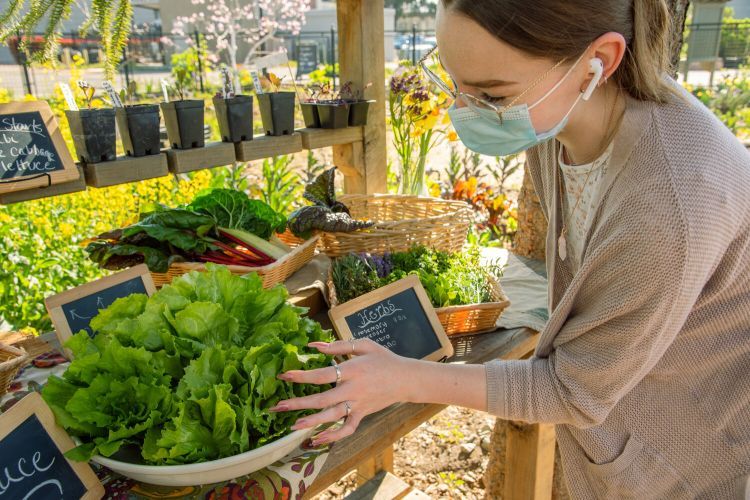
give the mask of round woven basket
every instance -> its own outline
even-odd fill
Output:
[[[264,288],[268,289],[283,282],[293,274],[311,261],[314,256],[319,237],[315,236],[307,240],[301,240],[299,246],[294,247],[291,252],[270,265],[260,267],[226,266],[233,274],[243,275],[253,272],[257,273],[262,279]],[[151,273],[154,283],[159,288],[172,282],[175,278],[193,271],[203,271],[207,268],[204,263],[198,262],[173,263],[166,273]]]
[[[26,362],[29,358],[28,354],[23,350],[0,342],[0,396],[5,394],[18,371]]]
[[[321,234],[320,247],[329,257],[337,257],[352,253],[368,252],[375,254],[390,252],[406,251],[415,246],[421,245],[443,251],[454,252],[460,251],[465,243],[472,219],[472,212],[468,204],[458,201],[407,195],[344,195],[339,198],[349,209],[353,218],[360,220],[369,220],[375,222],[374,226],[368,229],[348,233],[336,232],[326,232]]]

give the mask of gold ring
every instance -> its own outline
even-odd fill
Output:
[[[356,339],[352,338],[350,338],[349,341],[351,345],[352,350],[351,354],[354,355],[355,355],[355,345]]]
[[[346,419],[350,416],[351,410],[351,406],[349,401],[345,401],[342,403],[344,403],[346,411],[346,414],[344,418]]]
[[[339,366],[334,359],[333,361],[332,359],[332,364],[335,370],[336,374],[336,378],[335,383],[338,385],[341,381],[342,377],[341,370]]]

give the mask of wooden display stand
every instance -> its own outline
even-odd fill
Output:
[[[363,141],[364,127],[349,127],[340,129],[323,129],[307,128],[298,130],[302,137],[302,144],[305,149],[317,149],[336,145],[349,144]]]
[[[6,205],[16,203],[32,200],[84,191],[86,190],[86,184],[83,170],[80,166],[77,166],[79,174],[79,178],[72,181],[52,185],[48,187],[40,187],[31,189],[16,191],[0,194],[0,204]]]
[[[245,141],[234,144],[235,154],[237,161],[247,162],[275,156],[297,153],[303,151],[302,140],[302,136],[296,132],[290,135],[276,136],[259,136],[250,141]]]
[[[236,161],[235,156],[235,148],[233,143],[216,142],[207,144],[205,147],[188,149],[170,149],[166,150],[167,159],[169,171],[173,173],[186,173],[204,169],[233,164]]]
[[[169,173],[166,154],[160,154],[141,157],[119,157],[113,161],[83,165],[87,186],[101,188],[126,183],[167,176]]]

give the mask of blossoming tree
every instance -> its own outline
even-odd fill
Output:
[[[191,0],[193,5],[200,6],[200,11],[190,16],[180,16],[174,21],[173,30],[179,36],[186,36],[190,41],[189,32],[195,30],[202,32],[207,40],[215,43],[217,50],[224,52],[235,76],[235,87],[240,89],[237,75],[238,55],[241,43],[247,44],[248,50],[242,64],[247,65],[265,42],[272,40],[279,31],[291,32],[296,35],[304,24],[305,14],[310,10],[310,0]]]

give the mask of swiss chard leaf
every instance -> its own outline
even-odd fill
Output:
[[[244,192],[228,189],[212,189],[196,197],[188,208],[211,216],[219,227],[223,227],[231,229],[241,229],[267,240],[275,233],[282,233],[286,227],[286,219],[283,215],[276,212],[264,202],[251,199]]]

